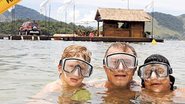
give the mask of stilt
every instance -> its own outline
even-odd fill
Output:
[[[37,39],[40,40],[40,38],[41,37],[37,36]]]
[[[21,40],[24,40],[23,36],[21,36]]]
[[[32,40],[34,40],[34,36],[32,36]]]

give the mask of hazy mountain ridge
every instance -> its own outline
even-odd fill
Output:
[[[0,15],[0,19],[2,15],[3,16],[7,17],[7,18],[3,20],[2,18],[0,21],[0,22],[4,22],[11,21],[12,18],[10,17],[14,17],[14,19],[22,19],[26,20],[24,19],[39,20],[49,20],[50,18],[50,21],[57,21],[57,20],[47,17],[42,14],[41,14],[37,11],[33,9],[28,8],[20,5],[16,5],[16,6],[14,9],[13,8],[11,12],[7,11],[4,13]]]
[[[178,16],[174,16],[170,14],[167,14],[158,12],[154,12],[152,13],[154,14],[150,13],[151,17],[153,14],[154,18],[153,24],[154,35],[161,38],[176,39],[185,39],[185,34],[184,36],[185,28],[185,14]],[[151,22],[147,22],[145,28],[146,31],[150,31],[152,30],[152,26],[151,26],[152,24]]]

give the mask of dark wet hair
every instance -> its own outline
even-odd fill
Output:
[[[148,57],[147,58],[144,62],[144,64],[146,64],[154,61],[157,62],[162,62],[168,64],[170,67],[170,64],[167,58],[159,54],[154,54]],[[171,86],[170,90],[173,90],[174,89],[175,77],[171,75],[169,75],[170,81],[171,82],[170,85]],[[144,82],[144,81],[142,78],[141,84],[143,88],[145,87]],[[172,69],[171,68],[171,70],[172,70]]]

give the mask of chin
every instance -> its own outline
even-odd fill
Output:
[[[152,89],[152,91],[158,93],[163,91],[159,89]]]
[[[81,85],[78,83],[70,83],[69,85],[73,87],[77,87]]]
[[[168,91],[168,90],[163,88],[157,87],[156,88],[152,88],[149,90],[153,90],[152,91],[157,93],[164,92]]]
[[[129,84],[128,83],[122,82],[118,82],[114,84],[118,87],[125,87]]]

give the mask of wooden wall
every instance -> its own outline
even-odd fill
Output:
[[[118,21],[103,21],[103,36],[107,36],[122,37],[143,37],[144,35],[143,36],[144,32],[144,22],[128,22],[129,24],[129,28],[119,28],[118,25]]]
[[[144,37],[144,22],[132,22],[131,25],[131,37]]]

